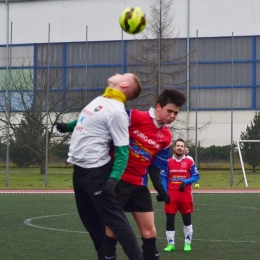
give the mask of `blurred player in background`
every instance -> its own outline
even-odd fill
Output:
[[[171,123],[176,119],[181,107],[185,103],[186,99],[185,94],[173,89],[166,89],[158,97],[155,108],[152,108],[148,111],[131,110],[127,112],[129,116],[130,124],[129,128],[130,140],[130,150],[128,164],[126,169],[120,180],[116,190],[117,199],[122,208],[127,212],[131,212],[140,230],[142,242],[143,242],[142,249],[145,260],[155,260],[159,259],[159,254],[156,247],[156,230],[154,222],[154,215],[151,196],[147,186],[148,184],[148,172],[154,187],[157,191],[162,201],[166,203],[170,202],[169,197],[161,184],[160,173],[160,169],[166,169],[169,156],[172,137],[169,128],[165,125]],[[109,227],[107,230],[103,247],[106,259],[116,259],[116,247],[117,239]],[[64,126],[67,129],[73,129],[73,121]]]
[[[187,157],[194,161],[193,157],[189,156],[189,148],[187,147],[185,147],[185,152],[184,153],[186,156]],[[198,182],[197,182],[193,183],[193,184],[195,188],[199,188],[200,186]]]
[[[116,198],[115,189],[121,176],[125,169],[127,164],[129,153],[129,121],[125,109],[124,103],[128,100],[138,97],[141,91],[141,85],[139,80],[134,74],[128,73],[122,74],[116,74],[108,79],[108,86],[103,95],[96,98],[85,107],[81,112],[71,138],[68,156],[68,162],[74,164],[73,179],[73,184],[77,208],[79,215],[84,226],[89,233],[93,241],[96,250],[98,254],[98,259],[102,259],[101,251],[105,232],[105,226],[111,227],[129,260],[142,260],[143,256],[133,231],[125,215]],[[112,160],[109,154],[111,141],[114,143],[114,160]]]
[[[190,156],[189,155],[189,148],[187,147],[185,147],[184,153],[186,156],[187,157],[193,160],[194,161],[192,157]]]
[[[193,210],[192,183],[196,182],[200,177],[199,172],[198,172],[193,160],[190,156],[186,156],[185,153],[186,152],[185,143],[183,139],[177,139],[174,144],[173,148],[174,152],[173,156],[169,159],[168,164],[168,170],[161,173],[162,178],[164,186],[167,191],[170,198],[170,204],[165,204],[166,222],[166,235],[168,243],[167,247],[164,250],[168,252],[175,250],[175,216],[178,210],[181,213],[184,226],[184,251],[191,251],[191,243],[193,232],[192,224],[191,219],[191,214]]]
[[[190,148],[186,147],[185,148],[184,154],[187,156],[189,155],[189,149]]]

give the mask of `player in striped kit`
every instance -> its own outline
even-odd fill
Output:
[[[166,235],[168,243],[167,247],[164,250],[168,252],[175,250],[175,216],[178,210],[182,214],[182,218],[184,226],[184,235],[185,239],[184,244],[184,251],[191,251],[191,243],[193,232],[192,224],[191,219],[191,214],[193,211],[193,207],[192,186],[191,184],[199,180],[200,176],[194,163],[193,159],[189,156],[185,156],[185,143],[183,139],[177,139],[174,144],[173,151],[174,149],[174,155],[168,161],[168,170],[161,173],[162,181],[165,188],[168,192],[170,199],[170,204],[165,204],[166,222]]]

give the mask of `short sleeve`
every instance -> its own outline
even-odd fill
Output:
[[[115,146],[122,146],[129,145],[129,119],[124,110],[124,112],[119,111],[112,114],[108,123],[109,124],[108,126]]]

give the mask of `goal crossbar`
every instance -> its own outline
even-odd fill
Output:
[[[246,187],[248,187],[248,184],[245,171],[244,164],[242,158],[241,148],[240,147],[240,143],[244,143],[248,142],[246,143],[253,142],[260,142],[260,140],[240,140],[240,139],[236,141],[239,155],[241,165],[244,179]]]

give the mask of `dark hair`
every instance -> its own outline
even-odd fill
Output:
[[[159,96],[158,95],[157,102],[155,103],[159,103],[161,107],[163,107],[167,105],[168,103],[172,103],[179,107],[181,107],[186,101],[186,96],[181,92],[175,89],[167,89],[163,90]]]
[[[185,141],[183,139],[179,138],[174,142],[174,147],[175,147],[177,142],[180,141],[184,143],[185,146]]]

